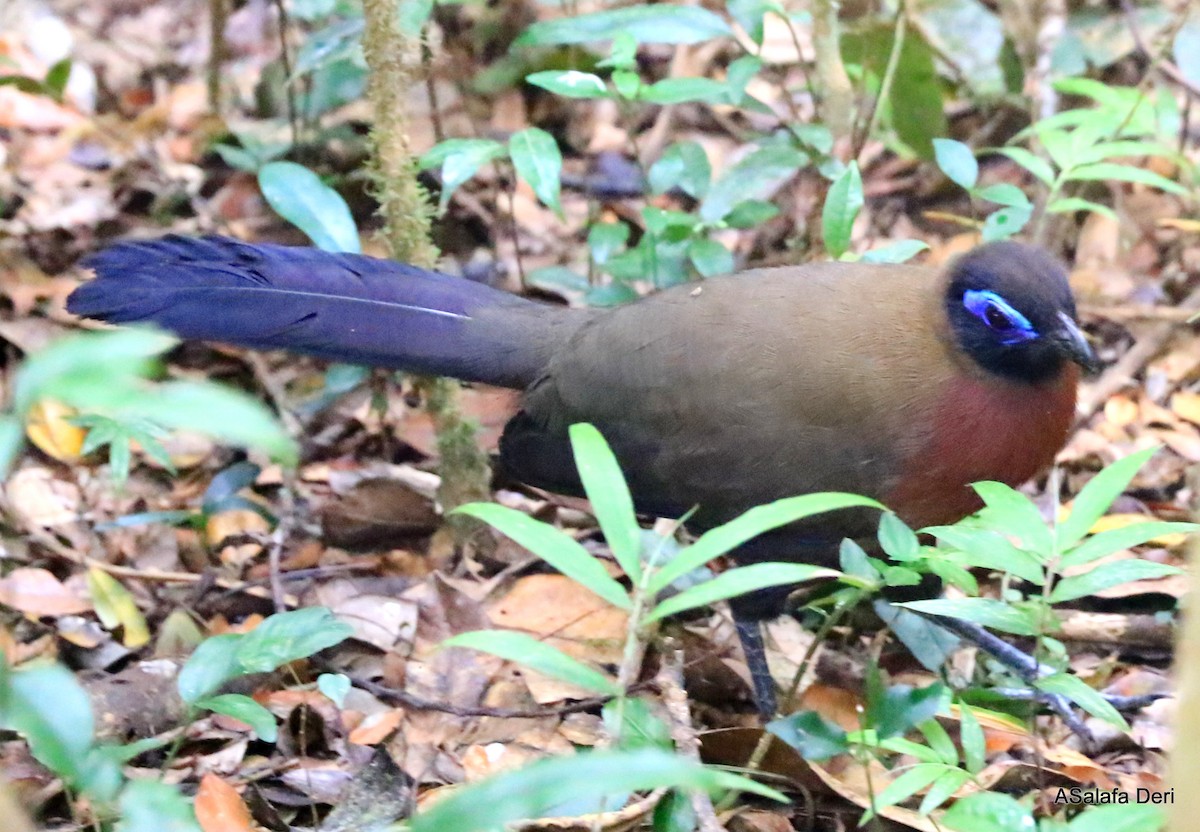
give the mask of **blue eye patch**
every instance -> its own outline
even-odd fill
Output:
[[[993,291],[983,290],[967,290],[963,296],[963,304],[965,308],[1000,336],[1003,345],[1011,345],[1038,338],[1038,333],[1028,319],[1014,308],[1001,296]]]

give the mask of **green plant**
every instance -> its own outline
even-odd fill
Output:
[[[8,666],[4,654],[0,652],[0,726],[24,736],[34,757],[61,778],[70,793],[86,797],[97,828],[114,828],[119,832],[151,832],[164,829],[173,832],[200,832],[188,802],[175,787],[159,781],[125,779],[120,766],[159,744],[153,741],[121,746],[97,742],[89,697],[72,673],[60,665],[46,663],[16,671]]]
[[[1092,211],[1116,219],[1114,210],[1081,190],[1091,183],[1126,182],[1141,184],[1180,196],[1188,194],[1184,186],[1131,161],[1142,157],[1161,158],[1175,164],[1188,165],[1180,154],[1165,144],[1163,138],[1178,131],[1180,116],[1174,98],[1164,89],[1143,90],[1138,88],[1113,86],[1087,78],[1063,78],[1053,84],[1058,92],[1090,99],[1093,106],[1070,108],[1033,124],[1014,137],[1008,146],[988,149],[982,153],[1005,155],[1027,170],[1045,189],[1045,205],[1039,221],[1039,230],[1049,215]],[[1002,239],[1020,231],[1033,215],[1033,204],[1016,186],[1002,182],[978,188],[978,164],[971,149],[959,142],[939,138],[934,141],[937,164],[948,177],[975,198],[1003,206],[988,216],[980,229],[984,240]],[[1041,154],[1020,145],[1033,140],[1040,144]]]
[[[1178,567],[1136,558],[1096,563],[1117,552],[1168,534],[1193,533],[1199,526],[1191,523],[1152,521],[1088,535],[1090,530],[1157,448],[1147,448],[1110,465],[1092,478],[1077,496],[1065,521],[1047,525],[1031,499],[1002,483],[984,482],[973,486],[986,506],[981,512],[954,525],[931,527],[921,531],[937,538],[938,546],[928,552],[928,564],[944,578],[974,595],[979,590],[968,568],[984,569],[1004,575],[1001,598],[944,598],[904,603],[900,606],[925,613],[958,618],[1010,633],[1038,637],[1038,653],[1059,670],[1031,681],[1034,688],[1044,694],[1066,696],[1089,713],[1127,730],[1125,721],[1107,700],[1081,680],[1063,670],[1064,647],[1052,638],[1058,626],[1053,605],[1073,600],[1128,582],[1179,574]],[[1069,572],[1093,564],[1098,564],[1083,573]],[[1032,590],[1028,592],[1018,587],[1022,582]]]
[[[616,460],[600,433],[590,425],[576,424],[569,431],[581,480],[615,559],[633,585],[630,591],[609,575],[602,563],[571,536],[513,509],[493,504],[470,504],[455,510],[490,524],[614,606],[630,612],[624,654],[616,679],[526,634],[492,630],[463,633],[444,641],[442,647],[468,647],[522,663],[548,675],[613,698],[605,714],[617,748],[642,753],[647,736],[663,736],[639,702],[626,694],[639,667],[642,650],[655,627],[666,617],[761,588],[840,576],[837,571],[807,564],[771,563],[731,568],[715,578],[688,586],[660,601],[658,595],[709,561],[761,533],[818,513],[851,506],[880,507],[874,500],[847,494],[813,494],[782,500],[755,509],[704,534],[689,546],[677,548],[672,538],[644,534],[638,525],[631,497]],[[665,755],[671,744],[663,742],[654,753]],[[606,782],[603,787],[611,792],[617,788]]]
[[[258,448],[279,460],[290,463],[296,459],[297,448],[264,406],[244,394],[210,382],[175,381],[155,382],[150,380],[159,356],[176,343],[173,338],[144,328],[70,336],[28,357],[17,373],[9,410],[0,415],[0,473],[8,473],[23,446],[23,426],[31,408],[42,399],[58,401],[83,413],[83,422],[90,430],[85,446],[97,447],[109,443],[119,474],[130,440],[145,434],[153,448],[158,430],[191,429],[234,444]]]
[[[974,486],[986,504],[983,511],[956,524],[920,530],[938,541],[930,547],[894,514],[882,513],[877,544],[889,560],[873,557],[852,540],[842,542],[840,571],[803,564],[769,563],[733,568],[712,579],[696,581],[661,601],[657,595],[669,587],[685,585],[691,573],[754,536],[819,512],[852,506],[881,506],[868,499],[844,494],[810,494],[759,507],[679,548],[671,538],[641,532],[616,460],[598,432],[590,425],[573,425],[570,436],[582,482],[613,555],[633,586],[628,590],[573,538],[520,512],[493,504],[468,504],[457,511],[484,520],[608,602],[630,612],[624,657],[616,679],[526,634],[500,631],[465,632],[444,642],[443,647],[469,647],[512,660],[612,699],[605,712],[617,748],[643,747],[643,737],[657,734],[636,711],[639,701],[626,695],[644,648],[662,618],[758,589],[817,578],[837,581],[833,589],[811,600],[801,612],[816,619],[819,639],[863,601],[872,600],[898,636],[931,668],[940,665],[953,642],[910,612],[955,617],[1014,633],[1039,636],[1042,653],[1055,627],[1053,605],[1128,581],[1177,573],[1177,568],[1135,559],[1104,564],[1083,575],[1064,576],[1061,572],[1166,534],[1191,532],[1195,524],[1153,522],[1087,535],[1154,449],[1134,454],[1099,473],[1080,492],[1066,521],[1048,528],[1030,499],[1000,483],[979,483]],[[877,669],[869,673],[862,729],[848,732],[807,711],[771,723],[770,730],[813,760],[848,752],[862,764],[907,755],[917,760],[873,798],[874,812],[924,791],[920,810],[927,813],[941,805],[983,768],[983,736],[970,706],[961,705],[961,753],[933,717],[947,707],[951,693],[939,683],[922,689],[886,685]],[[1004,601],[976,597],[910,602],[893,607],[879,597],[883,588],[915,585],[929,572],[972,594],[978,594],[975,568],[1005,573]],[[1124,728],[1125,722],[1107,698],[1067,672],[1042,670],[1030,683],[1035,696],[1064,697],[1091,713]],[[1040,595],[1020,598],[1010,579],[1020,579],[1042,590]],[[903,736],[913,727],[923,735],[923,744]],[[638,730],[627,731],[631,708]]]
[[[308,607],[270,616],[248,633],[219,635],[208,638],[198,646],[180,671],[178,685],[180,696],[189,708],[189,722],[200,709],[228,715],[247,723],[259,737],[269,742],[276,738],[275,718],[267,709],[248,696],[240,694],[216,694],[217,690],[229,681],[242,675],[267,672],[341,642],[352,634],[351,628],[335,618],[327,608]]]
[[[995,792],[981,792],[958,800],[940,820],[947,828],[959,832],[1065,832],[1151,832],[1162,828],[1166,821],[1161,807],[1150,804],[1133,804],[1090,807],[1079,813],[1068,822],[1050,818],[1035,820],[1031,809],[1011,796]]]
[[[72,673],[60,665],[48,663],[13,671],[0,651],[0,726],[24,735],[34,756],[62,779],[71,791],[87,797],[98,829],[115,828],[116,832],[199,832],[188,800],[173,786],[161,781],[126,780],[120,766],[148,751],[161,747],[166,740],[154,738],[125,745],[97,743],[90,700]],[[200,709],[226,714],[247,723],[262,740],[275,741],[276,729],[274,716],[250,697],[239,694],[215,694],[222,685],[240,675],[267,672],[344,640],[352,631],[323,608],[312,607],[267,617],[251,633],[214,636],[201,643],[182,668],[177,681],[180,694],[189,709],[184,722],[193,721]],[[317,681],[320,687],[335,694],[347,686],[343,677],[327,674]]]

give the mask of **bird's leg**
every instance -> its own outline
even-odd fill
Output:
[[[751,678],[756,706],[764,722],[774,719],[777,712],[777,699],[774,681],[770,673],[766,657],[761,624],[758,620],[748,619],[735,616],[734,622]]]

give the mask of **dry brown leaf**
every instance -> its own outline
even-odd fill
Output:
[[[81,495],[77,486],[58,478],[49,468],[31,465],[22,468],[10,476],[5,488],[9,502],[21,521],[29,526],[52,527],[71,523],[78,519]]]
[[[203,776],[195,797],[194,804],[196,817],[203,832],[253,832],[256,828],[248,808],[236,790],[224,780],[212,773]]]
[[[33,617],[79,614],[92,611],[92,601],[81,591],[76,591],[61,582],[50,572],[42,568],[20,567],[0,579],[0,603]]]
[[[401,709],[395,708],[385,712],[368,715],[349,733],[348,738],[351,743],[362,745],[373,745],[382,741],[399,727],[406,713]]]
[[[1108,399],[1104,406],[1104,414],[1107,421],[1117,427],[1126,427],[1138,420],[1139,414],[1139,408],[1137,403],[1132,397],[1122,394],[1117,394]]]
[[[541,637],[545,642],[586,663],[594,665],[615,665],[620,662],[628,619],[626,612],[610,605],[575,581],[562,575],[529,575],[517,581],[508,593],[486,609],[495,626],[517,630]],[[522,670],[532,695],[539,704],[546,704],[568,698],[585,698],[593,694],[583,689],[529,670]]]

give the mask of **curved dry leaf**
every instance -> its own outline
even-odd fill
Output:
[[[252,832],[256,828],[248,808],[236,790],[224,780],[212,773],[207,773],[201,780],[194,802],[195,815],[203,832]]]
[[[61,462],[74,462],[80,458],[84,440],[87,434],[86,430],[69,421],[79,413],[76,409],[52,399],[43,399],[32,405],[26,418],[26,434],[32,444],[51,457]]]
[[[74,591],[45,569],[22,567],[14,570],[0,580],[0,604],[9,606],[31,617],[49,617],[84,613],[93,611],[92,601],[80,592]]]

